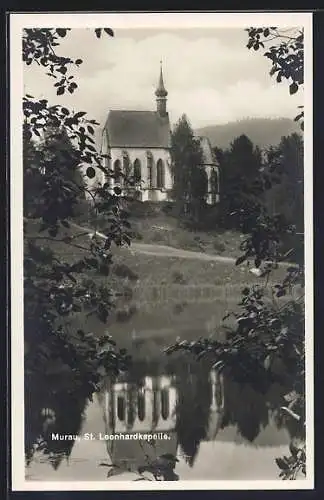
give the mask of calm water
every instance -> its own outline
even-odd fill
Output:
[[[113,384],[107,381],[91,401],[80,401],[59,396],[51,402],[51,407],[41,409],[42,423],[49,439],[49,453],[36,453],[26,469],[26,478],[30,480],[73,480],[78,481],[135,479],[138,467],[166,453],[177,456],[178,460],[175,471],[180,480],[278,479],[278,469],[273,459],[288,453],[289,442],[297,430],[286,426],[290,423],[282,420],[276,409],[282,400],[286,388],[278,386],[272,386],[263,391],[244,384],[239,384],[201,364],[184,361],[167,367],[151,366],[145,362],[135,364],[130,373]],[[144,440],[125,439],[128,434],[149,433],[156,434],[154,445]],[[74,441],[51,439],[51,435],[74,435]],[[109,439],[112,434],[118,434],[119,438]]]
[[[166,301],[165,294],[150,298],[149,304],[126,304],[132,314],[113,319],[108,329],[116,339],[119,347],[127,347],[135,360],[131,370],[113,383],[107,380],[92,401],[86,401],[71,393],[65,393],[59,388],[67,385],[63,374],[54,373],[50,390],[39,381],[35,400],[24,400],[28,415],[26,428],[27,444],[31,447],[41,434],[48,442],[46,452],[36,452],[26,467],[26,478],[35,481],[77,481],[134,479],[138,468],[166,453],[177,457],[175,472],[180,480],[225,480],[278,479],[279,472],[274,458],[289,454],[289,441],[299,435],[299,429],[293,426],[291,419],[285,421],[276,409],[284,403],[283,397],[288,390],[280,385],[264,386],[256,379],[257,386],[234,382],[229,375],[216,373],[205,362],[197,363],[191,359],[168,357],[160,352],[177,337],[193,339],[220,330],[221,320],[227,309],[233,309],[236,298],[232,291],[228,296],[197,299],[191,303],[181,295]],[[128,437],[140,434],[157,434],[154,444]],[[101,333],[97,324],[79,324],[84,328]],[[55,434],[59,436],[72,435],[75,439],[51,439]],[[120,439],[109,439],[116,433]]]

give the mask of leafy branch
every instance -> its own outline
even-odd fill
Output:
[[[289,91],[290,95],[296,94],[304,82],[304,34],[303,29],[298,29],[282,30],[276,27],[251,27],[246,29],[249,39],[246,48],[255,50],[264,49],[264,55],[271,63],[270,76],[276,77],[276,81],[279,83],[286,79],[289,83]],[[299,121],[303,131],[304,115],[303,106],[299,106],[301,110],[296,117],[294,121]],[[269,42],[279,42],[272,44]]]

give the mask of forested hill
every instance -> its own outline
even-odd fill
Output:
[[[197,135],[202,135],[206,136],[210,139],[212,146],[216,146],[223,149],[228,147],[235,138],[243,134],[247,135],[253,143],[261,148],[278,144],[282,136],[289,135],[294,132],[301,132],[297,123],[288,118],[269,119],[257,118],[255,119],[246,119],[221,125],[213,125],[204,127],[196,130]]]

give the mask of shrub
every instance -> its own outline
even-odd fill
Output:
[[[176,284],[186,284],[187,282],[187,281],[182,273],[178,271],[174,271],[172,275],[172,282]]]
[[[225,244],[217,240],[215,242],[214,240],[213,246],[214,250],[218,253],[223,253],[225,250],[226,249]]]
[[[122,323],[124,322],[128,322],[133,316],[137,311],[137,307],[134,304],[129,307],[122,309],[116,311],[116,319],[117,321]]]
[[[176,303],[173,309],[174,314],[181,314],[184,310],[188,304],[186,302]]]
[[[121,278],[126,278],[130,280],[131,281],[137,281],[139,278],[138,274],[133,271],[125,264],[116,264],[114,267],[113,271],[115,275]]]

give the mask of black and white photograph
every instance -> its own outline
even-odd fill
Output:
[[[74,13],[10,14],[10,171],[11,239],[12,489],[21,491],[211,489],[313,489],[313,378],[312,159],[312,15],[308,13]]]

